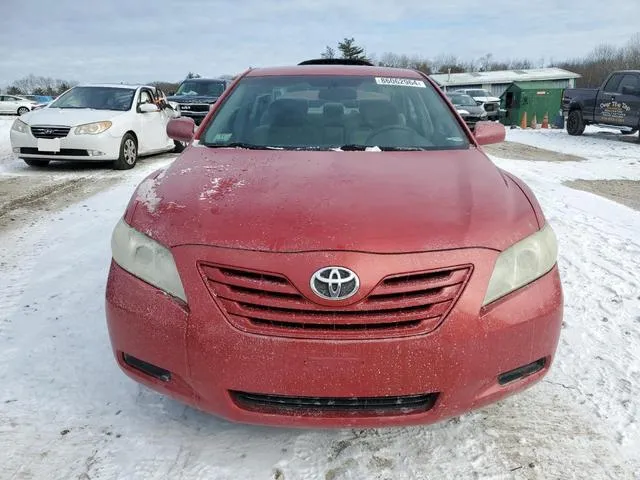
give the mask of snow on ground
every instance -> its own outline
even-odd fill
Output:
[[[588,146],[562,132],[520,131],[509,131],[509,139],[584,156],[590,160],[571,164],[494,159],[497,164],[524,178],[536,193],[560,239],[560,266],[565,289],[565,320],[557,360],[547,379],[520,395],[456,419],[431,426],[372,430],[291,430],[235,425],[185,407],[135,384],[119,371],[111,354],[104,316],[104,289],[110,256],[109,237],[136,184],[150,172],[136,168],[118,185],[55,214],[43,215],[37,224],[0,234],[0,478],[5,479],[287,479],[530,479],[640,479],[640,431],[638,427],[640,385],[640,213],[589,193],[562,186],[561,181],[571,178],[640,178],[640,146],[601,138],[583,137]]]

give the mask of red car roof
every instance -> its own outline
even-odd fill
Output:
[[[247,76],[283,76],[306,75],[341,75],[364,76],[399,77],[407,78],[424,79],[422,75],[416,71],[408,69],[386,67],[372,66],[334,65],[296,65],[292,66],[258,68],[248,71]]]

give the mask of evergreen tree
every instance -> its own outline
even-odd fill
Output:
[[[342,58],[346,59],[359,60],[367,60],[364,48],[356,45],[354,38],[345,38],[342,42],[338,43],[338,49],[342,54]]]

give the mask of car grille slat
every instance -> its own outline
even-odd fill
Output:
[[[187,112],[191,111],[192,112],[207,112],[210,108],[210,104],[206,104],[186,103],[181,103],[180,105],[180,109],[185,111]]]
[[[370,311],[354,310],[295,310],[284,308],[267,307],[224,300],[223,305],[228,312],[236,315],[265,320],[305,323],[325,323],[330,330],[333,325],[351,325],[355,326],[376,323],[391,323],[398,324],[418,320],[426,320],[440,317],[450,306],[450,301],[426,306],[404,307],[386,310],[374,310]]]
[[[216,282],[220,284],[253,289],[260,291],[299,295],[299,293],[290,283],[286,278],[268,273],[256,272],[239,270],[225,267],[216,268],[206,265],[202,265],[201,270],[207,279]]]
[[[32,135],[37,138],[44,138],[48,139],[59,138],[64,138],[69,134],[71,127],[67,126],[59,126],[35,125],[30,127]]]
[[[198,266],[207,287],[230,323],[243,330],[259,334],[313,338],[327,338],[350,339],[376,336],[386,338],[428,333],[434,329],[442,322],[461,294],[470,276],[472,266],[466,265],[431,271],[413,272],[391,275],[382,279],[365,297],[351,304],[328,306],[320,300],[316,301],[305,295],[284,275],[200,262]]]
[[[237,391],[229,391],[232,401],[241,408],[253,411],[259,411],[285,415],[322,415],[331,414],[339,416],[358,415],[379,415],[423,413],[433,408],[438,398],[439,393],[381,397],[304,397],[249,393]]]

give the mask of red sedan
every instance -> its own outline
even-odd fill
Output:
[[[329,427],[428,424],[481,407],[532,386],[548,372],[554,358],[562,321],[563,294],[557,266],[556,238],[531,190],[519,179],[495,166],[479,146],[504,140],[504,126],[480,121],[473,135],[442,92],[427,76],[412,70],[309,61],[297,66],[248,70],[229,87],[195,133],[192,119],[174,119],[167,128],[172,139],[191,144],[166,170],[152,174],[138,187],[112,236],[113,255],[106,293],[107,320],[114,353],[120,367],[133,379],[195,407],[233,421],[268,425]]]

